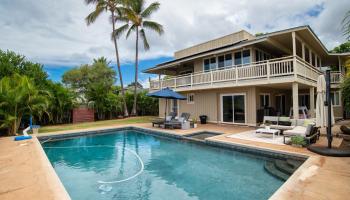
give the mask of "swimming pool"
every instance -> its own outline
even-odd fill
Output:
[[[157,136],[131,129],[129,130],[117,130],[102,134],[88,135],[45,142],[42,145],[55,170],[72,199],[161,199],[254,199],[268,199],[284,182],[272,176],[264,170],[264,163],[272,158],[236,151],[170,138]]]

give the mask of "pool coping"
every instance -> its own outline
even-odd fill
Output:
[[[269,199],[292,199],[296,197],[302,198],[305,197],[309,197],[305,193],[305,191],[301,191],[297,184],[300,184],[300,178],[306,174],[311,167],[317,165],[322,167],[323,163],[322,159],[326,159],[326,157],[310,154],[306,154],[298,152],[294,152],[279,150],[274,149],[265,147],[260,147],[249,144],[244,144],[235,142],[215,140],[215,136],[204,139],[206,141],[190,140],[185,136],[197,133],[206,132],[211,132],[218,133],[222,135],[228,135],[222,132],[210,131],[196,131],[191,133],[183,134],[179,134],[164,130],[156,130],[151,128],[136,126],[138,125],[123,125],[123,126],[103,128],[99,128],[92,130],[76,130],[68,131],[57,133],[50,133],[37,135],[39,141],[53,137],[56,138],[61,138],[74,137],[86,135],[96,134],[107,133],[114,130],[128,130],[132,129],[141,131],[151,135],[162,136],[195,142],[201,143],[205,143],[207,145],[213,145],[217,147],[228,148],[234,150],[240,150],[244,149],[244,152],[251,151],[247,153],[254,153],[254,154],[263,152],[263,155],[266,156],[270,154],[275,158],[276,155],[290,156],[294,158],[299,158],[304,160],[304,162],[273,194]],[[320,193],[328,194],[325,191],[320,191]],[[345,193],[343,187],[341,192]],[[307,177],[308,181],[312,177]],[[296,196],[292,193],[297,193]],[[45,152],[42,153],[46,156]],[[47,159],[47,162],[51,163]],[[314,197],[313,195],[310,196]]]

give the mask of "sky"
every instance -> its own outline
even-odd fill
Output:
[[[253,34],[270,32],[302,25],[310,25],[329,50],[345,41],[345,37],[341,33],[341,22],[347,10],[350,10],[350,0],[214,0],[159,0],[161,5],[159,11],[151,16],[151,19],[160,23],[164,26],[165,33],[161,36],[149,31],[145,31],[152,49],[145,51],[141,48],[140,55],[140,82],[147,87],[149,75],[141,72],[142,70],[173,58],[173,53],[178,50],[228,34],[244,29]],[[103,56],[108,58],[113,64],[115,60],[113,44],[110,39],[111,27],[107,14],[102,15],[95,23],[88,26],[83,19],[93,10],[93,6],[84,4],[84,0],[0,0],[0,49],[4,50],[8,49],[26,56],[29,60],[43,64],[51,79],[59,82],[63,73],[71,68],[84,64],[91,63],[94,58]],[[118,40],[122,66],[123,77],[127,85],[134,80],[134,71],[135,43],[133,35],[128,39],[122,37]],[[153,1],[146,0],[147,4]]]

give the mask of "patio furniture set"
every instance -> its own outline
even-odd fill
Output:
[[[256,134],[272,134],[274,140],[276,135],[280,136],[281,133],[283,136],[283,143],[286,144],[286,138],[290,138],[294,136],[302,136],[309,144],[314,143],[319,139],[320,133],[320,128],[315,126],[315,119],[290,119],[289,117],[269,116],[264,116],[263,122],[260,126],[260,128],[256,130]]]
[[[177,114],[174,112],[170,112],[169,115],[164,118],[159,118],[152,121],[152,124],[153,128],[156,124],[159,127],[163,126],[166,130],[168,128],[173,129],[177,128],[184,129],[189,129],[192,125],[193,127],[193,122],[189,121],[190,114],[188,113],[183,113],[179,116],[181,117],[176,117]]]

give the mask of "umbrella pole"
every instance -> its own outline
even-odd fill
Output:
[[[331,106],[330,89],[330,70],[327,70],[326,73],[326,94],[327,110],[327,118],[328,116],[327,125],[327,134],[328,144],[328,148],[332,148],[332,141],[331,126],[332,126]]]
[[[165,108],[165,114],[164,118],[166,121],[167,109],[167,105],[168,99],[166,99]]]

